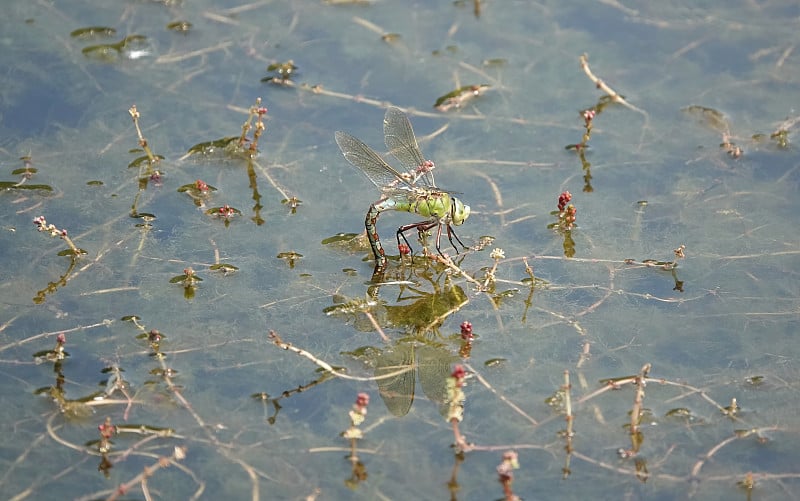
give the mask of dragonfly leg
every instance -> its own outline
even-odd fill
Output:
[[[459,252],[458,248],[455,245],[453,241],[454,236],[457,242],[461,245],[464,250],[467,250],[468,248],[459,238],[450,224],[447,224],[447,232],[448,238],[451,244],[458,254]]]
[[[409,254],[413,254],[413,252],[409,242],[404,232],[412,228],[417,225],[411,225],[411,228],[405,227],[409,225],[399,227],[396,234],[398,249],[399,251],[401,247],[401,237],[405,244],[408,248]]]
[[[459,250],[456,246],[453,241],[453,236],[465,249],[467,248],[461,241],[455,233],[451,226],[452,225],[447,224],[447,235],[452,247],[453,247],[457,254],[460,254]],[[440,248],[440,243],[443,223],[438,224],[436,239],[436,248],[440,255],[445,257]]]
[[[379,236],[377,232],[377,220],[381,212],[372,204],[366,215],[365,222],[366,233],[376,260],[376,269],[385,267],[387,261],[384,250],[381,244]]]
[[[436,249],[440,256],[445,257],[440,248],[440,244],[442,229],[442,225],[440,222],[437,227],[436,240]],[[458,253],[458,250],[455,251]]]
[[[421,222],[404,225],[398,228],[397,232],[397,236],[398,248],[401,244],[400,239],[402,238],[406,245],[411,249],[411,247],[404,233],[415,228],[420,234],[430,229],[434,226],[438,224],[436,220],[430,220]]]

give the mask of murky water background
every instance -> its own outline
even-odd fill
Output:
[[[512,490],[526,499],[726,499],[732,497],[784,500],[794,492],[800,470],[797,448],[798,188],[797,120],[798,72],[797,2],[484,2],[477,13],[473,2],[34,2],[12,1],[0,21],[0,169],[5,213],[0,240],[0,381],[2,442],[0,491],[6,499],[184,498],[321,499],[501,499],[495,468],[507,449],[520,453]],[[379,192],[342,158],[333,131],[345,130],[383,153],[382,117],[389,104],[407,110],[424,153],[436,161],[436,183],[469,203],[473,213],[457,234],[470,248],[456,263],[473,281],[418,257],[402,266],[394,259],[383,284],[374,286],[369,248],[330,237],[363,231],[364,214]],[[185,157],[192,145],[239,134],[257,97],[268,109],[256,159],[217,153]],[[457,362],[470,371],[461,431],[477,449],[454,457],[452,427],[442,418],[445,377]],[[360,391],[371,395],[357,466],[348,460],[348,412]],[[630,103],[602,105],[588,132],[581,111],[596,108],[605,94],[579,65],[586,52],[589,71]],[[568,233],[549,228],[563,191],[571,191],[578,225]],[[144,138],[162,160],[150,171],[130,164],[143,155],[128,109],[135,103]],[[488,90],[448,112],[433,108],[437,99],[461,87],[486,84]],[[270,343],[267,332],[360,380],[325,375],[314,362]],[[64,240],[35,231],[37,215],[64,230],[87,255],[71,260]],[[385,213],[377,224],[388,253],[395,256],[393,229],[419,216]],[[566,455],[564,371],[569,371],[574,436]],[[199,179],[218,189],[197,202],[179,188]],[[191,267],[201,280],[189,293],[174,279]],[[227,222],[205,212],[227,204],[242,212]],[[100,439],[107,416],[115,428],[103,460]],[[609,387],[608,379],[641,375],[651,363],[646,387],[626,378]],[[270,65],[295,64],[288,86]],[[368,381],[397,367],[414,369],[392,380]],[[68,358],[53,361],[59,333],[64,333]],[[469,346],[458,335],[467,320],[478,338]],[[639,434],[631,435],[631,409],[640,411]],[[221,262],[239,269],[230,275],[209,267]],[[79,36],[70,33],[86,27],[112,27]],[[497,262],[489,255],[496,247],[506,256]],[[485,235],[495,240],[477,251]]]

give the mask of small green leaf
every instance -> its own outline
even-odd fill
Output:
[[[12,175],[19,175],[29,173],[33,174],[38,172],[37,168],[31,167],[21,167],[23,168],[19,168],[12,171]]]
[[[209,155],[214,153],[219,149],[225,149],[229,148],[231,144],[238,140],[239,136],[231,136],[211,141],[199,143],[191,147],[188,151],[188,155],[197,154]]]
[[[185,21],[175,21],[167,24],[167,29],[171,31],[183,33],[187,33],[191,30],[193,26],[191,22]]]
[[[442,96],[437,99],[433,107],[440,111],[448,111],[455,108],[461,108],[466,102],[483,94],[490,86],[486,84],[481,84],[477,85],[470,85],[461,87]]]
[[[74,38],[84,39],[87,40],[99,38],[105,38],[113,36],[116,34],[116,29],[110,27],[100,26],[94,26],[90,27],[80,28],[71,32],[70,36]]]

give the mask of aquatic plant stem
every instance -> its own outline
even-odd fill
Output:
[[[137,132],[139,144],[144,150],[146,154],[151,165],[157,163],[159,160],[153,153],[147,141],[144,137],[141,130],[139,123],[140,114],[137,109],[136,105],[132,105],[128,111],[131,116]]]

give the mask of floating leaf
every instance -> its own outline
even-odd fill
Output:
[[[54,350],[42,350],[44,351],[39,351],[33,354],[33,358],[37,360],[37,362],[51,361],[62,360],[65,358],[70,356],[68,352],[64,351],[59,352]]]
[[[788,135],[788,130],[779,130],[772,133],[769,137],[775,140],[779,148],[783,149],[788,148],[789,144]]]
[[[85,419],[91,417],[95,412],[93,408],[85,403],[75,400],[63,401],[62,408],[62,414],[68,418],[79,419]]]
[[[136,212],[131,214],[131,217],[134,218],[142,219],[147,222],[150,222],[156,220],[157,218],[154,214],[148,213],[147,213]]]
[[[388,43],[392,43],[396,42],[402,38],[400,34],[394,33],[386,33],[381,36],[381,38],[383,41]]]
[[[149,162],[149,157],[146,155],[139,157],[135,159],[130,163],[129,162],[128,168],[136,167],[140,167],[142,163]],[[154,155],[156,159],[161,160],[165,158],[163,155],[157,155],[159,154],[155,155]]]
[[[440,111],[448,111],[455,108],[456,109],[461,107],[467,102],[483,94],[490,86],[486,84],[482,84],[478,85],[470,85],[459,88],[438,98],[433,107]]]
[[[86,183],[89,186],[103,186],[104,184],[102,181],[98,180],[91,180]]]
[[[226,274],[238,271],[239,268],[233,265],[225,263],[221,263],[212,265],[208,268],[213,271],[220,271]]]
[[[279,253],[276,257],[280,259],[284,259],[288,264],[290,268],[294,268],[295,262],[303,257],[303,255],[293,251],[289,251],[287,252],[283,252]]]
[[[7,189],[28,190],[32,190],[53,191],[53,188],[51,186],[43,184],[20,184],[17,182],[0,182],[0,189]]]
[[[359,236],[359,233],[339,233],[335,235],[322,240],[321,244],[326,245],[334,243],[347,242]]]
[[[687,408],[679,407],[681,408],[675,408],[670,410],[665,414],[667,417],[688,418],[692,417],[691,411]]]
[[[204,281],[203,279],[194,275],[189,275],[185,274],[183,275],[175,276],[170,279],[169,283],[181,283],[185,281],[198,282]]]
[[[57,253],[58,256],[73,256],[77,257],[79,256],[88,254],[87,250],[81,249],[77,249],[73,251],[72,249],[65,249]]]
[[[282,76],[291,75],[298,67],[294,65],[293,60],[289,60],[281,63],[275,63],[271,64],[267,67],[267,71],[275,72]]]
[[[87,39],[94,39],[114,36],[116,33],[116,29],[110,27],[98,26],[91,27],[80,28],[70,32],[70,36],[74,38]]]
[[[504,58],[494,58],[492,59],[487,59],[482,62],[482,65],[486,67],[502,67],[507,65],[508,60]]]
[[[38,172],[37,168],[32,167],[28,167],[26,166],[12,171],[12,175],[30,174],[34,174]]]
[[[167,29],[171,31],[183,33],[187,33],[191,30],[193,26],[190,22],[186,21],[175,21],[167,24]]]
[[[209,155],[214,153],[219,149],[228,149],[232,143],[238,140],[239,136],[231,136],[211,141],[199,143],[191,147],[188,151],[188,155],[197,154]]]
[[[458,46],[454,45],[447,45],[444,50],[436,50],[432,51],[432,55],[436,56],[440,56],[445,54],[446,53],[453,54],[453,55],[458,53],[459,51]]]
[[[204,212],[208,215],[212,215],[227,218],[231,217],[235,215],[241,215],[241,211],[231,206],[225,205],[225,206],[210,208]]]
[[[682,109],[684,112],[698,119],[705,125],[721,133],[728,133],[730,129],[728,122],[722,113],[714,109],[697,105],[692,105]]]
[[[86,56],[101,61],[112,62],[117,59],[123,54],[130,59],[137,59],[142,56],[150,54],[147,43],[147,36],[133,34],[126,37],[116,43],[95,45],[89,46],[82,49],[82,53]]]
[[[85,56],[99,61],[112,62],[119,58],[120,48],[116,45],[103,44],[101,45],[94,45],[83,48],[82,52]]]
[[[291,79],[296,73],[297,67],[293,62],[293,60],[289,60],[284,62],[270,64],[267,68],[267,71],[273,72],[275,75],[262,78],[261,81],[284,85],[288,85],[292,84]]]
[[[198,188],[196,183],[190,183],[182,186],[177,189],[178,192],[182,193],[187,191],[194,194],[198,195],[202,193]],[[209,185],[205,185],[208,191],[217,191],[216,187]]]
[[[126,37],[122,39],[119,43],[121,48],[125,48],[141,44],[147,41],[147,37],[142,35],[134,34]]]
[[[496,367],[505,364],[508,360],[504,358],[493,358],[485,361],[484,364],[485,367]]]
[[[303,202],[299,199],[294,196],[287,199],[281,199],[281,203],[290,207],[292,214],[296,213],[297,209]]]

